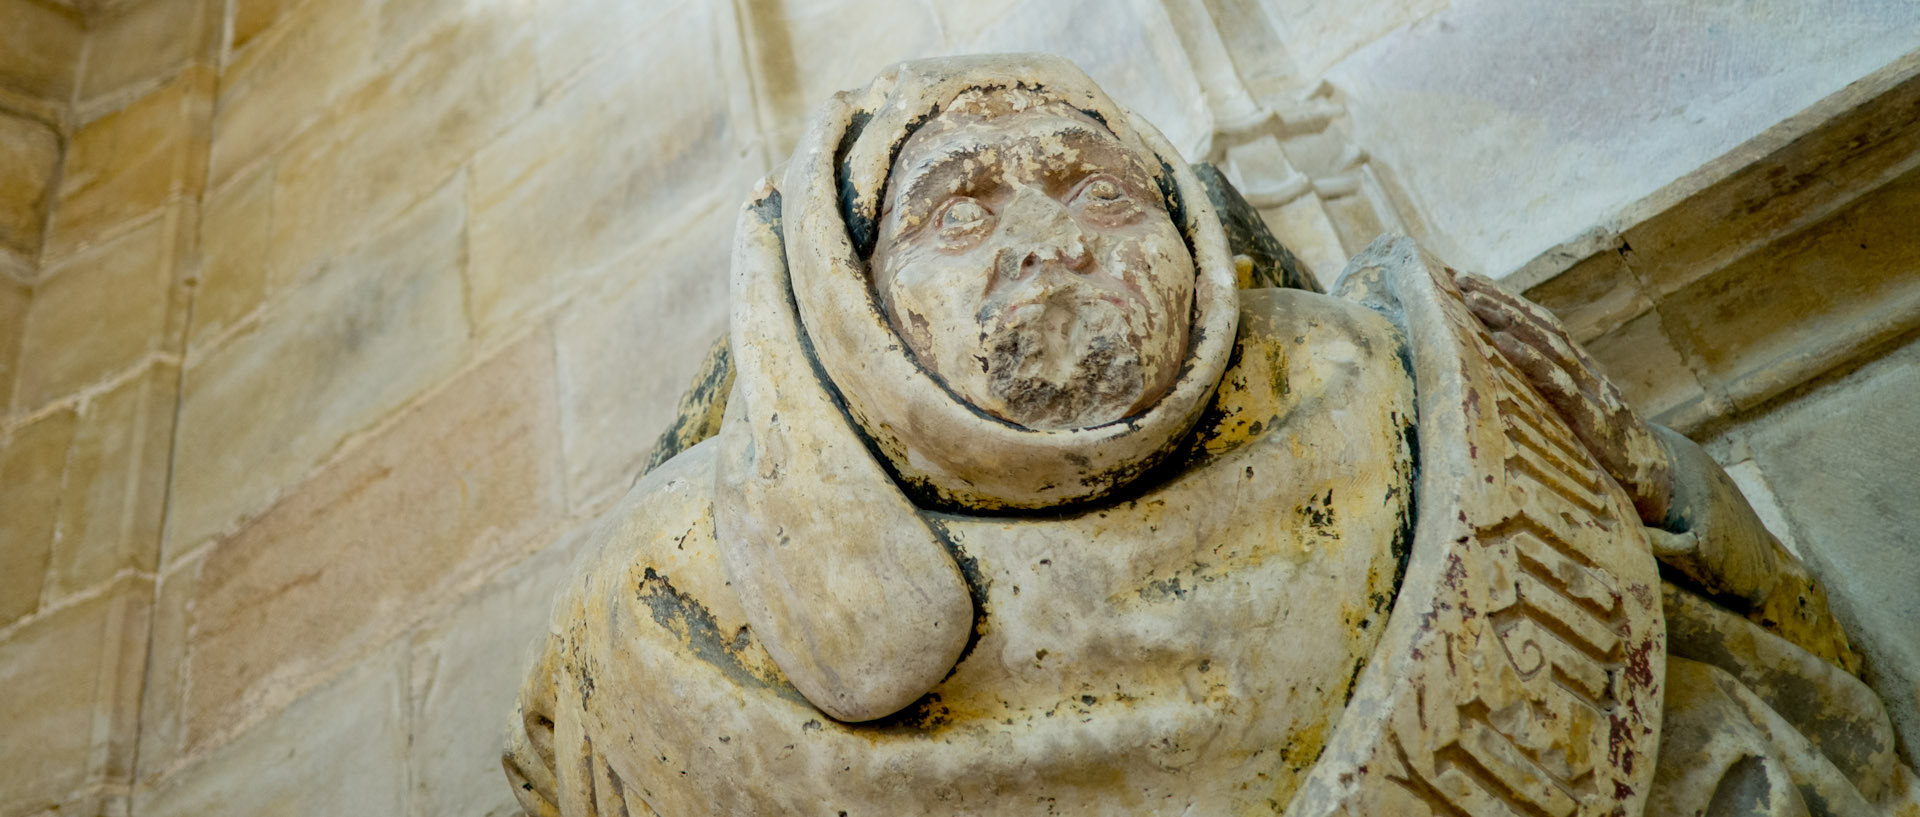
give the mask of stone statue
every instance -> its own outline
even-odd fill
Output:
[[[737,221],[730,328],[653,462],[609,520],[556,606],[550,634],[523,690],[504,763],[529,815],[745,815],[1920,814],[1913,777],[1898,761],[1889,722],[1812,578],[1774,542],[1721,471],[1685,438],[1641,422],[1547,313],[1484,280],[1445,271],[1405,239],[1378,240],[1323,295],[1218,174],[1186,164],[1157,133],[1058,57],[997,55],[910,62],[826,103],[781,176],[752,194]]]

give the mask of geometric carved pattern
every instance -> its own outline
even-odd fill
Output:
[[[1664,637],[1653,557],[1632,504],[1493,345],[1443,269],[1403,241],[1377,243],[1355,260],[1341,290],[1400,319],[1415,352],[1421,456],[1413,553],[1383,640],[1327,750],[1288,809],[1289,814],[1422,814],[1563,817],[1640,812],[1653,769],[1664,666]]]

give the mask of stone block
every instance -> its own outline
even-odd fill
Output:
[[[562,511],[550,340],[537,333],[506,349],[406,412],[396,422],[303,485],[233,538],[215,545],[197,579],[184,723],[186,746],[207,746],[253,714],[272,711],[332,669],[396,634],[463,586],[527,551],[534,535],[549,532]]]
[[[231,52],[239,52],[300,4],[299,0],[235,0],[232,4],[232,16],[230,42],[226,45]]]
[[[188,71],[124,108],[81,126],[68,149],[46,242],[47,258],[63,258],[84,247],[101,242],[125,228],[129,223],[151,214],[193,182],[186,171],[193,140],[191,122],[211,91],[212,74],[204,70]]]
[[[44,4],[30,0],[0,0],[0,86],[6,86],[32,97],[64,103],[70,96],[75,84],[85,32],[77,20]]]
[[[782,112],[776,125],[784,129],[775,148],[776,155],[787,155],[814,107],[838,91],[861,87],[886,66],[904,59],[936,52],[944,43],[935,4],[921,0],[894,3],[887,0],[826,0],[815,3],[758,3],[750,14],[755,47],[749,52],[758,55],[764,92]]]
[[[567,82],[585,66],[614,49],[641,39],[650,31],[666,24],[659,18],[681,12],[676,4],[630,2],[626,0],[531,0],[531,12],[535,19],[536,53],[535,65],[543,94]],[[704,35],[739,36],[733,32],[722,33],[708,29],[699,32]],[[697,44],[688,41],[684,46],[692,50]]]
[[[517,691],[548,628],[549,612],[575,551],[586,538],[581,530],[526,560],[429,621],[411,634],[410,703],[414,728],[410,745],[413,788],[413,815],[472,815],[476,817],[519,817],[520,812],[501,772],[499,759],[507,715],[513,711]]]
[[[355,251],[296,287],[255,325],[189,361],[182,394],[168,542],[170,552],[182,552],[265,507],[278,494],[296,483],[347,436],[365,429],[452,373],[461,361],[468,335],[460,287],[463,226],[462,187],[457,178]]]
[[[267,263],[272,213],[273,174],[271,165],[260,165],[246,175],[204,198],[200,223],[200,274],[187,341],[190,351],[197,352],[235,326],[269,297],[291,283],[291,275],[274,276]]]
[[[31,291],[26,285],[13,280],[4,274],[0,274],[0,415],[5,415],[12,404],[12,398],[18,365],[18,357],[31,304]]]
[[[397,65],[337,102],[332,115],[302,133],[280,153],[275,171],[270,266],[294,275],[355,242],[357,237],[442,184],[475,151],[533,105],[535,83],[523,67],[532,59],[524,28],[507,18],[476,16],[442,29],[413,47]]]
[[[124,568],[152,572],[156,563],[178,371],[173,365],[153,364],[143,373],[88,401],[79,416],[67,459],[66,475],[59,505],[59,518],[44,594],[51,601],[100,583]]]
[[[1556,276],[1528,289],[1524,296],[1552,310],[1576,341],[1585,343],[1647,311],[1653,304],[1642,292],[1635,276],[1620,252],[1604,251],[1584,259]]]
[[[1742,427],[1755,461],[1793,526],[1801,556],[1827,586],[1836,613],[1866,657],[1867,679],[1885,700],[1909,757],[1920,745],[1920,609],[1920,559],[1915,558],[1914,530],[1920,529],[1920,484],[1914,479],[1914,464],[1920,462],[1920,368],[1920,342],[1906,345]]]
[[[135,788],[132,813],[147,817],[198,817],[215,814],[249,815],[253,817],[302,817],[306,815],[405,815],[406,718],[401,644],[397,644],[367,657],[331,683],[267,718],[232,742],[207,754],[158,782]]]
[[[91,31],[86,65],[80,81],[79,97],[84,103],[173,74],[193,58],[199,32],[203,29],[202,14],[220,13],[221,5],[207,0],[143,0],[128,5],[125,13],[110,17]]]
[[[1624,232],[1636,254],[1636,270],[1655,295],[1670,293],[1783,235],[1822,219],[1920,162],[1920,130],[1911,127],[1914,109],[1920,105],[1920,77],[1911,77],[1886,90],[1864,81],[1835,97],[1872,93],[1871,98],[1843,111],[1823,106],[1800,116],[1817,113],[1824,124],[1761,156],[1765,143],[1745,145],[1714,164],[1726,165],[1730,159],[1745,163],[1740,169]]]
[[[470,292],[475,323],[486,332],[513,326],[558,301],[588,273],[602,268],[714,200],[742,201],[759,170],[740,160],[742,140],[753,138],[750,125],[730,120],[728,93],[709,45],[711,16],[705,8],[685,4],[662,18],[651,31],[562,90],[476,157],[473,168]],[[662,82],[653,66],[675,64],[675,81]]]
[[[76,423],[74,411],[62,408],[13,429],[0,438],[0,626],[32,613],[37,609],[50,556],[68,454]]]
[[[29,813],[37,808],[64,803],[83,786],[126,780],[138,721],[138,693],[145,662],[148,612],[152,598],[148,581],[129,577],[78,603],[58,608],[0,637],[0,723],[6,723],[9,740],[0,741],[0,791],[5,791],[8,814]]]
[[[1920,212],[1920,168],[1863,197],[1828,218],[1779,240],[1678,290],[1661,301],[1660,310],[1676,343],[1700,364],[1703,386],[1726,394],[1735,408],[1752,407],[1920,324],[1920,246],[1913,241],[1914,212]]]
[[[289,9],[281,22],[257,37],[224,68],[214,117],[208,187],[219,188],[245,165],[277,151],[290,138],[331,109],[334,101],[360,84],[374,66],[378,36],[375,0],[342,0],[338,2],[308,2],[277,7]]]
[[[1674,412],[1695,411],[1707,399],[1701,384],[1665,332],[1661,314],[1650,310],[1584,343],[1585,347],[1608,378],[1617,385],[1628,403],[1644,417],[1671,425],[1675,424]]]
[[[707,348],[727,329],[727,285],[734,207],[720,205],[616,264],[603,291],[625,282],[625,291],[581,296],[555,319],[569,492],[577,510],[599,499],[617,497],[634,481],[653,443],[673,418],[678,399],[691,384]]]
[[[0,113],[0,245],[17,251],[31,258],[37,255],[41,245],[48,195],[59,159],[60,146],[58,137],[50,127],[38,121]]]
[[[136,781],[148,783],[158,782],[169,770],[179,767],[182,756],[181,724],[188,660],[188,641],[193,621],[191,606],[197,595],[198,579],[208,551],[204,549],[178,560],[170,569],[159,574],[154,599],[147,674],[142,693],[141,723],[138,741]]]
[[[14,406],[19,410],[33,409],[139,364],[149,352],[159,347],[167,318],[174,238],[169,220],[161,218],[47,269],[47,279],[35,289],[21,345]]]

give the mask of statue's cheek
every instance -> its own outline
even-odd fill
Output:
[[[955,361],[967,359],[977,344],[978,322],[982,316],[989,318],[990,308],[983,306],[978,285],[965,280],[982,274],[950,259],[942,259],[907,265],[897,273],[890,291],[888,309],[894,328],[924,367],[938,374],[951,374]]]

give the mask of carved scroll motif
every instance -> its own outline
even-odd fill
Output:
[[[1301,815],[1342,814],[1531,815],[1538,817],[1639,813],[1654,766],[1665,652],[1655,564],[1632,505],[1492,344],[1440,267],[1403,240],[1377,243],[1355,261],[1344,288],[1403,320],[1420,357],[1415,364],[1420,397],[1421,467],[1414,552],[1385,637],[1332,741],[1288,813]]]

